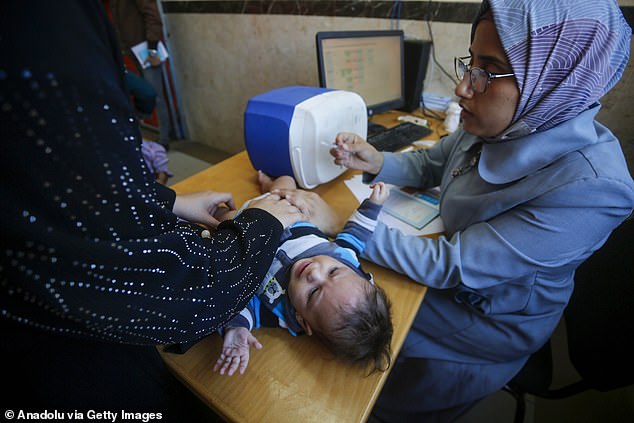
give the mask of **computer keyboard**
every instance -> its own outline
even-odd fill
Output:
[[[380,124],[368,120],[368,124],[367,135],[368,138],[373,136],[384,131],[388,128]]]
[[[404,122],[397,126],[388,129],[375,135],[369,136],[367,141],[379,151],[385,151],[392,152],[400,149],[428,135],[432,132],[429,128],[409,122]]]

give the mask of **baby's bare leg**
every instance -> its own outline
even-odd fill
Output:
[[[220,222],[224,222],[222,221],[233,219],[237,213],[239,211],[235,210],[231,210],[228,208],[224,206],[220,206],[216,211],[214,214],[214,218],[215,218]]]
[[[293,177],[285,175],[279,177],[275,179],[273,179],[261,171],[258,171],[258,181],[260,185],[260,191],[263,193],[269,192],[275,189],[296,189],[297,187],[296,183]]]

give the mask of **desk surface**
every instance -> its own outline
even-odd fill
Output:
[[[211,370],[220,353],[223,339],[217,334],[207,336],[182,355],[161,352],[163,359],[176,376],[215,411],[229,421],[248,422],[360,422],[367,420],[388,373],[376,373],[367,377],[357,368],[336,360],[315,337],[304,336],[292,337],[287,331],[276,328],[261,328],[253,332],[264,346],[262,350],[252,350],[249,365],[244,375],[221,376]],[[176,192],[184,193],[210,189],[231,192],[238,206],[248,199],[260,194],[255,174],[247,155],[244,151],[173,186]],[[414,283],[406,277],[364,261],[364,269],[373,273],[378,284],[385,289],[392,303],[394,334],[392,342],[393,359],[395,359],[425,293],[425,287]],[[335,210],[343,223],[359,204],[343,182],[353,175],[353,171],[346,171],[340,177],[315,189]],[[388,113],[374,120],[387,126],[395,126],[397,114]],[[433,122],[434,132],[429,138],[438,139],[438,122]]]

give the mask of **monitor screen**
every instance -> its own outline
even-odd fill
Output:
[[[356,92],[364,99],[369,115],[391,109],[397,109],[404,106],[404,79],[403,30],[381,30],[377,31],[357,31],[319,32],[316,36],[317,57],[319,71],[320,87],[338,89]]]

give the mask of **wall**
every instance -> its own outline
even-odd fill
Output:
[[[232,154],[244,149],[242,123],[243,113],[249,98],[275,88],[293,85],[319,85],[315,49],[315,33],[319,31],[338,30],[392,29],[397,23],[390,19],[398,2],[372,1],[325,1],[162,1],[175,78],[180,91],[181,103],[189,138]],[[458,2],[426,1],[401,1],[399,28],[404,30],[406,37],[430,40],[430,34],[427,22],[429,17],[438,62],[453,75],[453,57],[465,54],[469,41],[470,22],[479,7],[479,0]],[[631,105],[634,99],[633,65],[631,60],[622,80],[602,101],[604,106],[598,118],[619,136],[624,145],[632,170],[634,162],[634,122]],[[435,65],[431,71],[431,80],[426,81],[426,90],[443,95],[452,95],[454,85]],[[630,24],[633,16],[634,0],[619,1]]]

